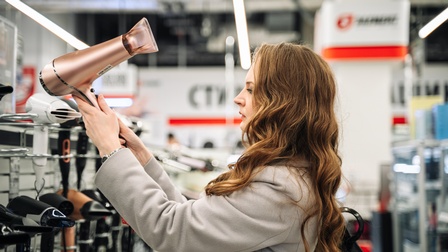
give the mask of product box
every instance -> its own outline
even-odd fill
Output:
[[[440,140],[444,139],[448,139],[448,104],[444,104],[440,105],[435,105],[433,108],[433,116],[434,124],[433,122],[434,130],[434,138]]]

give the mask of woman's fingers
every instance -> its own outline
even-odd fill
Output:
[[[100,94],[99,96],[98,94],[97,102],[98,100],[98,105],[99,105],[101,110],[107,114],[114,113],[115,113],[109,106],[106,101],[104,97],[104,95]]]
[[[84,111],[84,109],[83,109],[85,105],[86,102],[77,96],[76,95],[72,95],[72,96],[77,104],[77,105],[79,109]]]
[[[79,110],[80,110],[83,112],[91,114],[95,113],[98,109],[94,107],[85,101],[81,98],[77,96],[73,95],[73,97],[75,100],[78,106]],[[105,113],[106,114],[115,113],[108,105],[106,101],[105,100],[103,95],[99,95],[97,101],[101,111]]]
[[[82,114],[83,113],[91,114],[96,111],[91,109],[93,108],[96,109],[81,98],[75,95],[73,95],[73,97],[77,104],[78,108]]]
[[[121,131],[128,129],[129,129],[128,126],[125,125],[119,117],[118,119],[120,130]]]

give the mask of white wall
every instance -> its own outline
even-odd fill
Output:
[[[381,61],[348,61],[346,62],[336,62],[332,63],[339,89],[337,109],[341,127],[340,150],[344,175],[348,180],[350,188],[348,192],[346,204],[356,209],[365,217],[370,217],[370,210],[374,209],[380,182],[380,165],[392,162],[391,147],[391,126],[392,117],[390,93],[390,88],[392,76],[396,63]]]
[[[23,65],[30,65],[36,67],[37,75],[44,65],[48,63],[53,59],[68,52],[74,51],[74,48],[69,45],[51,32],[44,28],[33,20],[25,15],[18,13],[18,17],[16,22],[19,36],[21,36],[23,40]],[[70,33],[74,34],[74,16],[69,14],[46,14],[45,16]],[[37,85],[39,91],[44,91],[40,85]]]
[[[166,142],[166,135],[169,131],[174,132],[182,144],[192,147],[201,147],[206,140],[213,140],[216,147],[226,147],[231,146],[242,137],[238,125],[228,125],[224,124],[216,125],[169,125],[169,119],[178,118],[192,119],[197,118],[227,118],[225,116],[238,117],[238,106],[227,107],[227,100],[221,100],[226,91],[225,67],[195,67],[193,68],[148,68],[140,69],[139,74],[140,86],[137,98],[137,102],[141,108],[144,118],[152,122],[152,129],[155,134],[151,134],[147,141],[155,144],[162,145]],[[233,98],[242,87],[245,79],[246,72],[238,67],[235,71],[235,90],[229,102],[233,105]]]
[[[392,116],[390,98],[390,87],[392,75],[392,64],[385,62],[338,62],[333,65],[339,88],[339,114],[341,122],[341,151],[343,158],[343,169],[348,177],[369,181],[371,183],[378,183],[379,171],[380,164],[391,161],[390,142],[391,144],[391,122]]]

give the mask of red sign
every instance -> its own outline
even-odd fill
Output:
[[[21,75],[18,76],[18,81],[17,79],[15,90],[14,90],[16,101],[16,113],[23,112],[25,112],[25,106],[26,102],[31,95],[34,94],[35,90],[36,80],[36,70],[34,66],[23,66]]]

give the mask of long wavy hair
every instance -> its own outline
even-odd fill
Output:
[[[231,169],[210,182],[205,189],[206,195],[228,195],[249,185],[256,172],[266,166],[282,162],[293,165],[295,161],[306,160],[311,164],[306,170],[310,177],[310,191],[314,193],[317,204],[310,209],[306,209],[307,216],[301,227],[303,241],[308,252],[309,247],[304,235],[306,224],[312,217],[316,216],[320,224],[316,251],[338,251],[344,231],[344,220],[335,195],[340,185],[342,177],[341,166],[341,159],[338,154],[338,125],[334,110],[336,87],[334,76],[328,64],[307,46],[288,43],[274,44],[263,44],[255,50],[253,63],[255,80],[253,92],[253,105],[256,112],[243,130],[242,137],[246,149],[236,163],[229,166]]]

